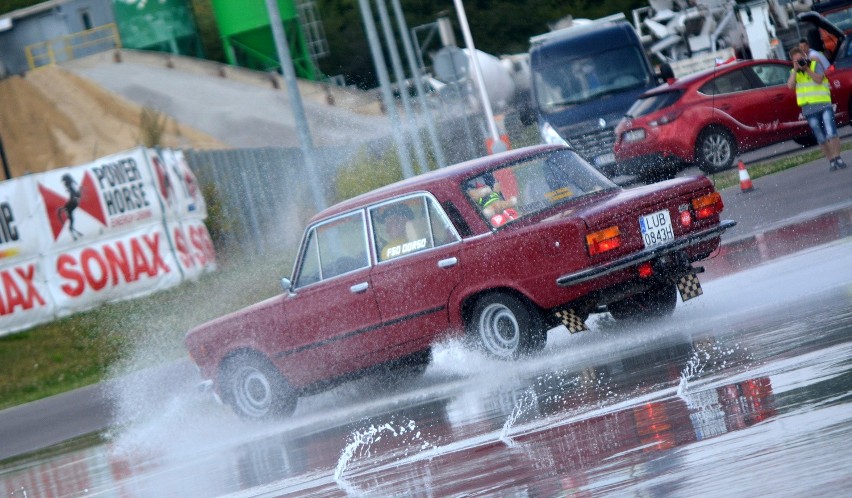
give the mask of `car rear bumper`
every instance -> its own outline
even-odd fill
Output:
[[[684,236],[668,243],[646,249],[603,264],[558,277],[556,281],[557,285],[567,287],[605,276],[624,269],[659,257],[663,255],[676,252],[719,236],[726,230],[736,225],[734,220],[722,220],[719,225]]]

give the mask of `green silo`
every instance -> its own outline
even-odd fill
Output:
[[[276,50],[265,0],[211,0],[227,60],[231,64],[261,70],[277,70],[280,66]],[[318,80],[321,75],[314,62],[309,51],[304,32],[300,23],[295,0],[278,0],[280,15],[297,75],[303,79]]]
[[[187,0],[113,0],[114,14],[121,38],[123,47],[135,49],[158,51],[201,57],[203,53],[195,22]]]

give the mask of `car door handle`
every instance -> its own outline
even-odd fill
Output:
[[[458,263],[458,259],[455,257],[451,257],[449,258],[443,259],[438,262],[438,266],[441,268],[448,268],[454,266]]]
[[[368,282],[364,282],[350,286],[350,292],[355,293],[361,293],[367,290],[369,286]]]
[[[782,94],[776,94],[773,100],[777,102],[779,102],[785,99],[786,95]]]
[[[719,109],[725,111],[729,110],[731,107],[731,105],[727,104],[723,104],[719,106]]]

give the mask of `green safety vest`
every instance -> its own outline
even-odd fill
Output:
[[[823,79],[822,83],[815,83],[807,73],[796,71],[795,77],[796,79],[796,89],[797,103],[800,107],[805,105],[812,104],[831,103],[831,98],[830,89],[827,76],[823,74]],[[810,64],[811,71],[815,71],[817,61],[813,60]]]
[[[501,199],[501,195],[497,192],[492,192],[486,197],[479,199],[480,208],[484,208],[497,201]]]

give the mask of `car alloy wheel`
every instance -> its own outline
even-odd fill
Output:
[[[251,420],[260,420],[280,416],[288,416],[295,410],[297,398],[295,393],[286,381],[267,360],[251,355],[240,355],[229,360],[224,370],[224,394],[226,399],[240,417]]]
[[[485,296],[478,301],[473,311],[473,316],[469,326],[469,332],[489,354],[502,359],[510,359],[542,350],[546,342],[546,334],[538,310],[530,305],[511,295],[498,293]]]
[[[699,165],[700,169],[706,173],[715,173],[729,168],[733,165],[736,154],[736,146],[732,137],[726,130],[719,128],[711,128],[701,133],[698,142],[698,149]]]

